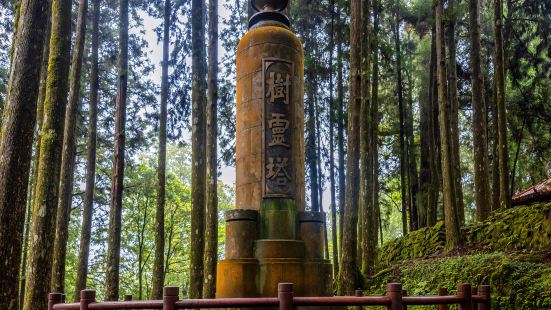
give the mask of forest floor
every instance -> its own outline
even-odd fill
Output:
[[[446,287],[452,294],[460,283],[470,283],[474,286],[489,284],[492,290],[492,309],[551,309],[551,204],[537,204],[496,212],[486,221],[469,225],[464,228],[465,244],[449,252],[444,252],[444,238],[443,223],[439,223],[434,227],[422,229],[387,243],[381,249],[379,256],[379,267],[374,276],[365,280],[366,294],[375,295],[384,294],[385,284],[392,281],[401,282],[409,295],[423,295],[436,294],[439,287]],[[429,307],[417,307],[411,309],[434,309]]]

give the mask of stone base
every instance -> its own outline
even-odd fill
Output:
[[[300,259],[267,259],[261,262],[260,261],[259,278],[259,292],[262,297],[278,297],[278,283],[293,283],[293,291],[296,296],[303,296],[304,286],[304,280],[305,278],[303,261]]]
[[[258,273],[259,266],[257,260],[253,258],[249,259],[241,259],[223,260],[218,263],[216,285],[216,298],[256,297],[259,297],[256,282],[256,277]]]
[[[304,274],[307,275],[304,279],[304,294],[301,296],[333,296],[333,290],[332,286],[333,282],[332,277],[332,265],[330,260],[320,260],[318,261],[307,261],[303,263]]]

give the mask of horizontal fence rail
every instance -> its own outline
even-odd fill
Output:
[[[387,294],[383,296],[361,296],[361,291],[356,291],[356,296],[316,297],[294,297],[293,283],[279,283],[278,288],[278,297],[268,298],[231,298],[209,299],[197,299],[179,300],[179,287],[164,287],[163,300],[133,301],[131,295],[124,295],[124,301],[117,301],[95,302],[96,294],[94,290],[84,290],[80,292],[80,303],[64,303],[64,295],[57,293],[50,293],[48,297],[48,310],[131,309],[153,309],[174,310],[178,309],[255,308],[276,307],[280,310],[290,310],[298,306],[305,307],[334,306],[355,306],[355,310],[360,310],[364,306],[385,306],[390,310],[404,310],[409,305],[439,305],[439,310],[447,310],[449,305],[458,305],[458,310],[490,310],[491,299],[489,286],[481,286],[475,289],[469,284],[461,284],[458,288],[456,295],[449,295],[446,289],[440,289],[438,296],[408,296],[400,283],[388,283],[387,288]]]

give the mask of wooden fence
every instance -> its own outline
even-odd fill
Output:
[[[461,284],[458,288],[456,295],[448,295],[447,289],[439,289],[439,296],[407,296],[400,283],[388,283],[386,296],[361,296],[361,291],[356,291],[356,296],[322,297],[294,297],[293,283],[279,283],[278,288],[278,297],[268,298],[232,298],[179,300],[179,287],[164,287],[163,300],[139,301],[132,301],[129,295],[125,296],[125,301],[111,302],[95,302],[96,293],[92,290],[84,290],[80,292],[80,303],[64,303],[64,295],[57,293],[50,293],[48,297],[48,310],[128,309],[161,309],[166,310],[185,309],[246,308],[277,307],[281,310],[291,310],[295,307],[322,306],[336,307],[341,306],[355,306],[355,310],[360,310],[364,306],[385,306],[390,310],[404,310],[409,305],[438,305],[440,310],[448,309],[448,305],[458,305],[459,310],[490,310],[490,286],[482,286],[473,289],[470,284]]]

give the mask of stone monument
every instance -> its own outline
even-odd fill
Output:
[[[324,258],[325,216],[323,212],[305,212],[304,91],[304,56],[301,42],[290,29],[290,22],[282,12],[288,6],[288,0],[251,0],[251,6],[256,12],[249,20],[249,30],[240,41],[236,54],[236,112],[236,209],[226,213],[226,238],[225,259],[219,262],[217,270],[217,297],[276,297],[278,282],[293,282],[296,296],[332,296],[332,270],[330,262]]]

